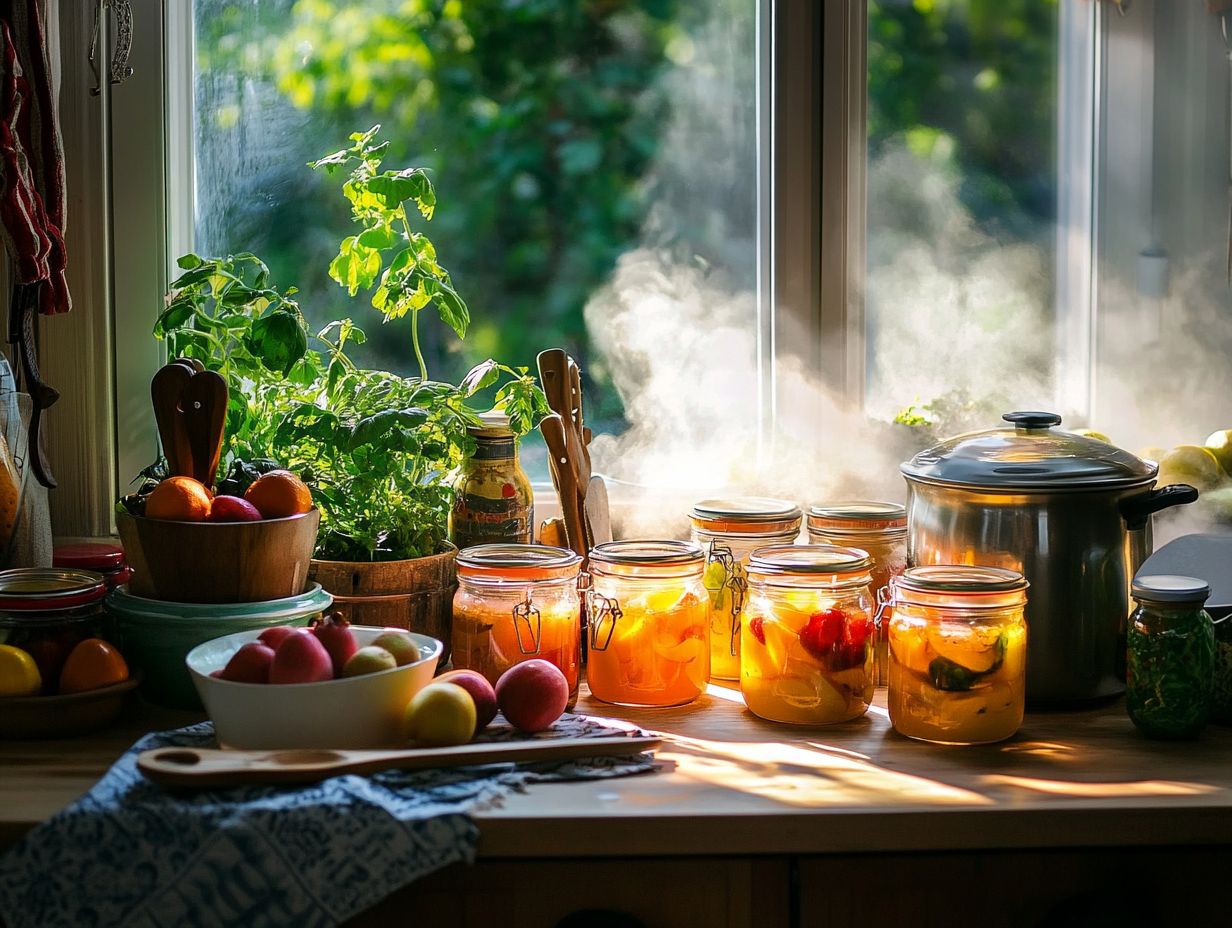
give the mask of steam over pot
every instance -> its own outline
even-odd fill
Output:
[[[1133,575],[1152,550],[1151,515],[1164,508],[1197,500],[1197,490],[1184,484],[1153,489],[1158,466],[1111,445],[1056,429],[1062,418],[1046,411],[1006,413],[1010,427],[956,436],[920,453],[900,467],[908,484],[908,557],[910,565],[959,564],[1008,568],[1022,572],[1031,584],[1026,614],[1028,627],[1027,700],[1032,705],[1072,704],[1114,695],[1124,690],[1125,626],[1130,610],[1130,585]]]

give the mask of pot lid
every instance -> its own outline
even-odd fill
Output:
[[[1110,489],[1148,483],[1157,475],[1157,465],[1107,443],[1060,430],[1061,416],[1046,412],[1011,412],[1002,416],[1012,426],[956,436],[917,454],[900,468],[907,478],[929,483],[997,489],[1042,490],[1078,488]]]

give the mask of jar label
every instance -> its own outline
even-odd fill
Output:
[[[461,493],[458,497],[453,510],[452,528],[453,542],[460,550],[475,545],[494,543],[531,543],[534,523],[534,506],[524,507],[518,502],[516,495],[495,499],[471,493]]]

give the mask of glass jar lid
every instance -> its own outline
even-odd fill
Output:
[[[759,497],[711,498],[698,502],[689,513],[695,528],[710,533],[773,535],[798,532],[802,519],[802,512],[795,503],[778,499]]]
[[[825,575],[845,575],[868,574],[872,564],[871,556],[861,549],[831,545],[773,545],[756,549],[750,556],[748,570],[750,575],[768,576],[792,574]]]
[[[468,426],[468,432],[471,436],[481,440],[496,441],[512,441],[515,437],[509,416],[500,410],[494,409],[477,414],[481,424]]]
[[[962,434],[916,454],[899,468],[907,478],[929,483],[988,489],[1026,490],[1099,489],[1124,488],[1148,483],[1157,476],[1158,466],[1105,442],[1056,429],[1062,417],[1049,412],[1012,412],[1002,416],[1012,427]]]
[[[0,571],[0,611],[21,612],[49,611],[74,608],[101,600],[107,591],[103,575],[89,571],[54,568],[18,568]]]
[[[672,540],[651,540],[645,541],[626,540],[601,543],[590,551],[589,558],[591,565],[662,566],[685,566],[700,565],[704,559],[704,553],[698,545],[688,542]]]
[[[581,566],[581,557],[571,550],[548,545],[497,543],[467,547],[457,555],[458,577],[483,582],[502,582],[514,580],[549,580],[576,576]]]
[[[895,601],[935,607],[951,607],[965,609],[998,609],[1025,604],[1029,583],[1019,571],[1002,568],[962,565],[930,565],[909,568],[891,581]]]
[[[1199,605],[1205,603],[1211,592],[1210,586],[1204,579],[1175,575],[1148,575],[1134,578],[1131,587],[1133,597],[1140,602],[1167,604],[1190,604]]]
[[[905,505],[891,502],[854,500],[812,506],[808,513],[808,529],[813,532],[862,534],[880,532],[892,533],[905,532],[908,524]]]

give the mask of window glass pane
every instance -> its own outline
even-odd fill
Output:
[[[472,313],[473,325],[463,343],[433,318],[420,321],[430,376],[456,380],[472,364],[488,357],[532,367],[538,350],[559,344],[580,360],[587,377],[588,420],[596,432],[621,432],[644,399],[649,332],[663,344],[677,316],[698,315],[697,307],[675,292],[677,269],[695,279],[721,280],[724,292],[753,292],[756,276],[755,3],[751,0],[618,0],[602,3],[472,0],[196,0],[196,238],[202,253],[254,251],[267,260],[279,285],[297,284],[310,323],[351,315],[370,335],[361,360],[405,374],[416,372],[406,325],[383,326],[363,295],[352,300],[326,273],[341,238],[352,230],[339,179],[308,170],[305,163],[344,146],[349,133],[379,122],[390,145],[387,166],[418,165],[429,169],[438,195],[437,215],[419,228],[430,236]],[[532,475],[547,475],[531,453]]]
[[[1008,408],[1053,407],[1056,353],[1055,283],[1058,92],[1058,0],[869,0],[868,121],[867,410],[879,418],[891,418],[911,405],[946,433],[962,427],[988,427]]]

